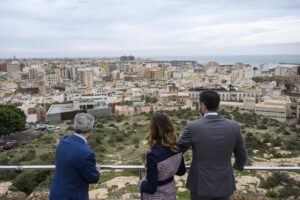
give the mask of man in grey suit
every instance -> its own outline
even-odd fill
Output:
[[[247,152],[244,141],[241,134],[239,122],[222,118],[216,112],[219,106],[220,98],[216,91],[207,90],[200,93],[200,113],[204,116],[201,119],[190,122],[185,129],[184,132],[179,141],[179,145],[184,152],[190,147],[192,147],[193,157],[191,167],[189,171],[186,187],[190,190],[192,200],[227,200],[231,199],[231,196],[236,188],[233,172],[233,168],[242,171],[247,160]],[[232,167],[231,161],[232,153],[235,155],[235,162]]]

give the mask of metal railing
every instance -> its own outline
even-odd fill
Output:
[[[28,170],[53,170],[55,169],[55,165],[9,165],[3,166],[4,165],[0,166],[0,170],[15,170],[19,171]],[[246,166],[245,165],[244,170],[255,171],[300,171],[300,166]],[[142,165],[101,165],[101,169],[110,170],[121,170],[125,169],[134,170],[139,170],[139,175],[140,181],[142,178],[142,173],[145,169],[146,168]],[[189,167],[191,166],[186,166],[187,169],[191,168]]]
[[[55,170],[55,165],[0,165],[0,170],[14,170],[18,171],[29,170]],[[246,166],[245,165],[244,170],[249,171],[295,171],[300,171],[300,166]],[[108,170],[122,170],[126,169],[131,170],[138,170],[139,172],[139,177],[141,181],[142,177],[142,173],[145,169],[144,165],[100,165],[101,169]],[[191,166],[186,166],[187,169],[191,168],[189,167]]]
[[[15,170],[19,171],[28,170],[53,170],[55,169],[55,165],[0,165],[0,170]],[[244,170],[255,171],[300,171],[300,166],[246,166],[245,165]],[[112,170],[123,169],[142,170],[146,168],[142,165],[100,165],[102,170],[103,169]],[[191,166],[186,166],[187,169],[191,168],[189,167]]]

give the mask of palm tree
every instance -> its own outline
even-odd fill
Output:
[[[253,68],[254,72],[254,78],[256,74],[256,71],[259,69],[256,67]]]
[[[233,85],[231,84],[228,85],[230,97],[230,102],[232,100],[231,95],[231,91],[235,91],[235,89]]]

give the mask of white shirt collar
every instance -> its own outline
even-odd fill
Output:
[[[83,136],[79,134],[75,133],[74,134],[74,135],[84,140],[84,141],[87,145],[87,139]]]
[[[203,116],[205,117],[209,115],[214,115],[215,116],[219,114],[216,112],[210,112],[208,113],[207,113]]]

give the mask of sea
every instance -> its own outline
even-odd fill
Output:
[[[209,56],[155,56],[150,58],[161,61],[182,60],[191,60],[196,61],[200,64],[206,64],[210,61],[215,61],[222,65],[241,63],[248,64],[252,66],[258,66],[262,64],[268,64],[270,68],[271,67],[276,67],[282,65],[300,65],[300,54],[296,54],[298,55],[228,55],[222,56],[218,55],[214,56],[213,55]]]

